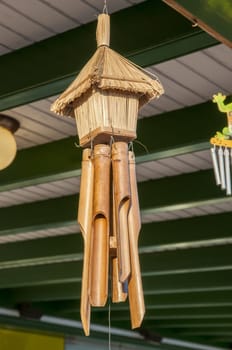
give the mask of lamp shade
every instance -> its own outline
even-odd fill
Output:
[[[15,158],[17,150],[16,142],[14,136],[11,131],[6,128],[2,126],[0,126],[0,170],[2,170],[9,166]]]

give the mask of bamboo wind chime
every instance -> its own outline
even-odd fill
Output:
[[[136,130],[138,109],[153,98],[158,98],[163,92],[163,88],[160,82],[143,70],[109,48],[110,30],[110,20],[108,14],[102,14],[98,16],[97,37],[97,51],[84,67],[74,81],[52,105],[51,110],[59,114],[75,117],[80,145],[85,148],[83,152],[82,169],[78,215],[78,220],[84,241],[84,255],[82,281],[81,306],[81,318],[85,334],[89,336],[91,306],[105,306],[108,295],[108,286],[109,272],[111,276],[111,296],[114,303],[125,301],[128,294],[132,328],[139,327],[144,317],[145,309],[138,253],[138,238],[141,225],[135,168],[135,157],[133,151],[129,149],[128,144],[136,138]]]
[[[227,113],[227,120],[228,126],[223,128],[222,132],[217,132],[215,136],[209,140],[212,145],[211,152],[213,164],[216,183],[218,185],[220,185],[222,190],[226,190],[226,195],[232,195],[231,186],[231,171],[232,149],[232,103],[225,105],[224,103],[226,96],[220,93],[213,96],[213,102],[217,103],[219,111]]]

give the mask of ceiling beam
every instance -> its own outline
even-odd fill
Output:
[[[217,130],[221,130],[224,126],[225,122],[220,113],[212,102],[208,102],[179,110],[166,113],[153,117],[138,120],[138,128],[137,132],[138,140],[144,144],[148,150],[146,154],[143,148],[134,142],[137,163],[148,162],[180,155],[209,148],[210,146],[209,141],[210,137],[214,135]],[[0,191],[6,191],[26,186],[35,185],[46,182],[59,180],[75,176],[79,176],[81,172],[81,149],[75,147],[76,138],[70,137],[61,140],[19,151],[15,160],[12,165],[0,173]],[[176,125],[182,125],[178,129]],[[40,162],[36,161],[40,158]]]
[[[164,260],[169,262],[168,257],[170,252],[184,251],[188,251],[193,248],[193,252],[197,251],[197,254],[206,252],[211,248],[220,247],[216,250],[216,254],[223,253],[224,255],[224,259],[218,261],[214,259],[213,264],[207,263],[204,259],[204,267],[198,265],[187,266],[183,269],[179,266],[172,266],[172,269],[156,270],[151,271],[146,269],[143,273],[143,276],[150,277],[175,274],[175,275],[180,274],[193,273],[191,274],[213,272],[226,270],[228,271],[232,270],[232,265],[225,254],[225,250],[221,253],[222,247],[232,243],[232,239],[223,238],[225,239],[219,239],[211,245],[210,242],[206,245],[204,241],[191,242],[191,245],[184,242],[177,244],[166,244],[158,246],[148,246],[139,248],[139,252],[140,256],[145,255],[141,258],[145,267],[149,262],[149,258],[148,254],[158,254],[163,253],[162,256]],[[50,254],[44,255],[44,253],[37,257],[29,257],[17,258],[17,256],[12,255],[12,251],[10,248],[9,251],[8,258],[4,261],[1,256],[0,270],[27,267],[31,267],[54,264],[62,264],[75,261],[77,262],[83,260],[83,252],[74,252],[70,251],[65,254],[60,253],[58,254]],[[36,242],[30,246],[32,246],[30,254],[38,249]],[[215,254],[215,249],[210,249],[211,254]],[[183,253],[179,253],[179,255],[183,258]],[[52,238],[55,245],[56,239]],[[65,244],[66,240],[64,240]]]
[[[44,229],[54,228],[58,227],[62,227],[76,224],[76,216],[78,197],[74,195],[75,196],[69,196],[41,201],[9,207],[3,208],[0,209],[0,216],[5,214],[5,218],[1,223],[0,231],[0,235],[17,234],[15,233],[29,232]]]
[[[111,333],[113,336],[113,345],[123,347],[121,348],[132,347],[135,349],[143,349],[154,348],[154,345],[160,347],[156,343],[166,346],[167,343],[173,350],[185,347],[192,349],[223,350],[221,348],[194,342],[190,338],[184,340],[175,338],[167,338],[166,335],[162,337],[155,332],[153,336],[153,342],[146,338],[147,333],[144,336],[139,332],[122,329],[119,324],[118,328],[111,327]],[[4,314],[0,316],[0,322],[1,324],[16,328],[24,328],[34,330],[47,331],[51,333],[61,334],[78,335],[78,344],[80,344],[83,348],[87,342],[86,338],[82,339],[82,327],[80,321],[70,320],[71,319],[58,318],[47,315],[43,315],[40,320],[30,320],[19,317],[17,310],[13,310],[16,316],[7,316],[7,309],[4,309]],[[108,346],[107,341],[102,341],[102,334],[108,334],[108,327],[106,326],[104,320],[104,325],[96,324],[92,324],[91,331],[91,343],[98,347],[104,348]],[[168,333],[172,336],[172,331]],[[11,309],[8,313],[12,314]],[[196,341],[197,337],[193,339]],[[88,345],[90,344],[88,339]]]
[[[143,224],[139,240],[139,249],[140,255],[157,254],[173,254],[177,251],[188,251],[202,248],[212,250],[216,247],[231,246],[231,212],[224,213],[167,221],[155,222]],[[53,263],[59,260],[60,262],[77,261],[82,260],[83,246],[83,240],[81,234],[68,234],[60,236],[44,237],[42,235],[37,239],[33,239],[0,244],[0,269],[27,266],[45,265],[49,263]],[[232,270],[232,265],[227,261],[221,260],[220,264],[203,265],[198,268],[188,267],[180,268],[176,270],[172,269],[167,269],[164,271],[153,271],[153,276],[160,274],[170,274],[201,273],[225,269]],[[213,259],[212,263],[217,261]]]
[[[43,238],[42,235],[37,239],[28,240],[11,242],[11,243],[0,244],[0,269],[7,268],[7,264],[11,265],[13,268],[13,265],[21,267],[26,266],[34,266],[43,264],[47,264],[52,262],[52,260],[46,260],[50,257],[55,263],[55,259],[61,256],[69,255],[70,257],[74,254],[78,255],[78,253],[82,252],[83,246],[82,238],[80,234],[69,234],[69,235],[46,237]],[[34,264],[33,263],[34,260],[38,260],[38,262]],[[31,264],[26,265],[26,262],[31,262]],[[45,259],[44,263],[41,262]],[[4,268],[4,263],[6,265]]]
[[[158,321],[165,320],[166,322],[170,322],[170,320],[175,320],[183,322],[183,320],[206,319],[222,318],[227,319],[227,321],[232,319],[232,308],[224,308],[215,309],[211,308],[199,309],[180,309],[182,310],[177,309],[163,310],[146,310],[146,314],[145,319],[143,323],[143,328],[146,329],[146,324],[148,325],[149,329],[153,328],[151,324],[154,321]],[[116,322],[122,322],[121,325],[122,327],[126,327],[126,323],[129,322],[130,318],[129,308],[124,311],[111,309],[112,315],[112,325],[118,327],[119,323]],[[79,319],[79,310],[72,310],[74,311],[67,310],[67,312],[54,310],[45,308],[43,312],[48,312],[59,317]],[[92,315],[93,322],[97,323],[106,324],[108,319],[108,310],[97,309]],[[173,331],[177,331],[175,328]],[[122,323],[125,322],[125,324]]]
[[[143,225],[140,237],[139,246],[142,274],[145,281],[157,281],[157,279],[170,280],[170,279],[179,280],[181,288],[176,293],[197,293],[207,291],[219,291],[225,288],[232,289],[232,285],[223,284],[218,286],[213,283],[209,287],[197,284],[187,289],[181,282],[187,277],[191,279],[207,279],[213,282],[216,276],[223,277],[224,273],[232,275],[231,254],[231,220],[231,212],[226,213],[164,222],[151,223]],[[65,293],[62,288],[62,283],[77,283],[80,289],[83,252],[83,242],[80,234],[70,234],[64,236],[43,238],[0,245],[0,278],[4,279],[11,275],[11,287],[40,285],[45,290],[39,291],[39,298],[61,298],[77,298],[77,286],[70,285],[71,291],[65,286]],[[54,284],[59,283],[60,287],[50,292],[46,288],[46,284]],[[71,275],[59,275],[59,269],[68,269]],[[202,243],[213,241],[213,245],[206,245]],[[9,288],[8,284],[2,284],[2,288]],[[161,293],[166,293],[170,291],[165,288]],[[156,295],[158,290],[151,291]],[[171,289],[170,293],[174,293],[175,289]],[[37,271],[41,271],[39,277]],[[221,235],[222,230],[224,240]]]
[[[140,249],[142,253],[140,257],[143,276],[146,281],[161,279],[167,280],[167,274],[169,275],[168,279],[180,280],[181,288],[176,292],[198,292],[211,289],[214,291],[228,288],[232,289],[232,286],[221,282],[217,286],[214,282],[215,276],[219,276],[216,281],[222,277],[224,282],[232,279],[226,278],[224,274],[232,275],[230,245],[227,244],[230,237],[231,213],[225,213],[216,215],[179,220],[175,220],[171,222],[161,222],[143,225],[141,234]],[[0,246],[0,278],[6,282],[1,288],[21,286],[45,285],[50,284],[80,282],[82,266],[82,238],[79,234],[14,243]],[[59,212],[59,204],[62,213],[71,199],[67,197],[28,205],[22,206],[17,214],[20,219],[27,213],[24,223],[34,216],[34,227],[30,221],[28,229],[35,229],[41,224],[28,208],[32,208],[37,214],[38,210],[45,221],[43,225],[47,225],[46,212],[49,217],[51,208],[56,211],[56,215],[51,214],[52,226],[60,224],[56,221],[52,222],[58,213],[61,220]],[[210,234],[215,239],[223,229],[224,243],[214,244],[210,247],[200,245],[201,241],[210,239]],[[182,284],[187,275],[190,280],[197,278],[198,283],[187,287]],[[162,289],[160,293],[175,293],[174,281],[171,290],[167,288]],[[198,248],[184,243],[189,242],[199,241]],[[205,286],[203,281],[206,278],[211,281],[211,286]],[[61,266],[68,270],[68,274],[60,274]],[[15,231],[19,223],[15,214],[11,213],[16,224]],[[177,244],[182,242],[183,249],[179,250]],[[18,207],[6,208],[7,212],[10,209],[15,210]],[[65,222],[73,218],[65,216]],[[7,230],[12,234],[13,226]],[[6,218],[5,214],[1,212],[1,217]],[[152,293],[159,293],[156,288]],[[153,260],[149,259],[152,252]],[[164,248],[157,250],[157,246]],[[39,209],[41,204],[44,210]],[[147,289],[145,286],[146,293],[150,293]],[[72,195],[71,200],[76,201]],[[72,215],[77,215],[75,210]],[[155,246],[154,252],[151,246]],[[148,282],[148,287],[152,283]]]
[[[96,49],[95,38],[96,22],[92,22],[40,42],[5,55],[0,57],[1,78],[4,83],[0,87],[0,110],[4,110],[53,95],[62,92],[74,78]],[[112,48],[141,66],[147,66],[214,45],[218,42],[197,28],[193,28],[185,18],[174,11],[160,1],[149,0],[111,15],[111,36]]]
[[[212,1],[208,0],[204,1],[197,1],[175,0],[162,0],[167,4],[177,11],[192,22],[194,26],[198,26],[206,32],[217,40],[232,48],[231,20],[232,6],[231,2],[226,0],[216,0]]]
[[[197,276],[200,281],[203,278],[213,279],[212,276],[225,274],[232,275],[232,269],[230,263],[230,255],[231,247],[225,246],[221,247],[207,248],[208,249],[200,248],[191,250],[168,252],[156,254],[152,253],[152,264],[151,262],[151,254],[140,254],[140,258],[142,273],[144,280],[148,280],[167,279],[174,278],[182,280],[189,276],[193,279]],[[23,275],[28,273],[29,278],[31,273],[40,269],[48,272],[48,277],[50,278],[49,269],[53,271],[53,267],[57,266],[61,268],[63,267],[67,268],[73,265],[75,266],[74,275],[67,275],[67,280],[80,282],[81,278],[82,254],[71,254],[67,254],[67,259],[62,255],[51,256],[38,258],[7,261],[0,263],[0,275],[6,276],[7,272],[14,274],[18,272],[21,276],[21,282],[23,286]],[[189,272],[189,270],[200,268],[203,264],[205,267],[205,271],[199,271]],[[181,269],[184,264],[186,271],[178,274],[178,269]],[[38,278],[34,283],[31,279],[31,285],[41,284]],[[47,275],[45,272],[44,279],[44,284],[46,284]],[[56,283],[57,281],[55,276],[53,276],[55,280],[51,283]],[[62,283],[62,278],[60,278],[58,283]],[[168,268],[169,275],[165,274]],[[230,269],[226,269],[228,265],[230,265]],[[196,259],[199,255],[200,259]],[[174,270],[174,274],[172,274],[172,270]],[[15,281],[13,278],[13,284]]]
[[[69,300],[78,300],[77,291],[79,291],[80,286],[79,282],[72,282],[64,284],[56,284],[35,286],[17,287],[11,289],[10,291],[6,290],[0,291],[6,295],[10,300],[12,305],[17,303],[21,303],[26,301],[35,302],[41,302]],[[214,288],[209,288],[205,291],[195,291],[190,289],[185,292],[172,291],[172,294],[158,293],[158,291],[153,295],[149,294],[145,295],[146,305],[152,304],[167,305],[167,306],[171,303],[177,303],[175,304],[196,302],[208,303],[206,302],[214,303],[231,302],[231,294],[232,286],[230,290],[222,290],[218,291],[213,289]]]
[[[222,324],[221,319],[216,319],[216,322],[214,323],[209,322],[201,323],[195,321],[190,323],[186,322],[186,323],[181,322],[177,323],[176,321],[172,323],[172,322],[166,323],[168,322],[162,322],[160,321],[154,325],[156,329],[157,328],[179,328],[183,329],[194,328],[192,329],[198,328],[202,329],[209,328],[207,329],[224,328],[232,328],[232,322],[229,321],[231,320],[227,320],[227,322],[223,322]]]
[[[216,214],[187,218],[179,220],[164,221],[160,222],[147,223],[142,226],[142,230],[140,236],[139,243],[140,247],[153,245],[157,246],[167,244],[174,244],[184,242],[188,242],[214,239],[222,237],[231,237],[231,212],[226,213]]]
[[[32,286],[37,286],[70,283],[79,283],[77,290],[76,298],[80,296],[80,289],[82,270],[82,261],[72,261],[61,264],[57,263],[53,263],[46,265],[31,266],[25,267],[4,269],[0,270],[1,285],[1,289],[21,287]],[[232,270],[226,270],[224,271],[213,271],[205,273],[187,274],[176,274],[167,276],[163,275],[154,276],[143,276],[143,283],[145,294],[153,295],[158,294],[176,293],[187,290],[190,292],[205,291],[206,289],[219,290],[232,288]],[[172,256],[168,255],[157,256],[153,256],[152,263],[149,267],[148,261],[152,258],[142,256],[140,260],[142,272],[150,271],[156,268],[163,270],[171,265],[177,266],[181,264],[181,256],[182,258],[182,265],[187,263],[189,255],[191,259],[194,259],[194,266],[201,263],[210,264],[209,260],[213,259],[217,251],[213,251],[211,256],[209,252],[207,258],[201,258],[198,263],[197,256],[207,253],[203,250],[193,252],[195,254],[178,255],[177,253]],[[229,261],[229,247],[222,249],[219,253],[225,254],[225,259]],[[176,261],[177,254],[179,257],[179,261]]]
[[[147,305],[151,308],[158,303],[165,306],[160,308],[173,308],[176,303],[180,309],[181,302],[185,308],[194,303],[196,307],[201,307],[209,305],[217,307],[231,304],[230,298],[225,298],[228,292],[227,289],[231,291],[232,287],[229,282],[232,276],[232,267],[228,271],[227,266],[230,262],[230,247],[224,247],[207,250],[203,249],[196,249],[183,253],[176,252],[172,253],[152,254],[152,260],[150,255],[140,255],[141,266]],[[80,289],[82,265],[82,259],[76,260],[76,254],[68,254],[69,260],[62,260],[62,256],[56,256],[38,259],[38,263],[22,265],[22,261],[13,260],[11,267],[1,262],[0,276],[3,281],[0,288],[13,288],[16,290],[11,290],[8,296],[12,302],[38,301],[42,300],[46,301],[63,300],[77,300],[80,296]],[[212,269],[208,271],[190,273],[193,267],[202,266],[204,264],[205,268],[212,265]],[[178,274],[178,269],[181,269],[184,264],[186,272]],[[169,287],[163,285],[166,281],[174,281]],[[225,264],[220,270],[217,269],[221,264]],[[169,269],[169,276],[165,273],[167,268]],[[59,272],[60,269],[69,272]],[[206,286],[204,279],[208,281]],[[34,285],[37,289],[32,289]],[[162,295],[161,299],[157,295]],[[223,290],[223,296],[220,295]],[[170,266],[174,269],[170,270]],[[152,290],[149,289],[153,286]]]
[[[167,212],[209,204],[218,203],[231,200],[231,198],[225,198],[224,193],[215,185],[214,176],[212,170],[203,171],[150,181],[139,183],[138,188],[140,201],[141,215]],[[4,235],[34,231],[36,230],[67,226],[76,224],[78,196],[76,195],[68,196],[30,203],[28,203],[0,209],[1,222],[0,231],[0,235]],[[188,188],[188,191],[183,190]]]
[[[197,330],[197,327],[190,331],[191,330],[180,330],[178,331],[179,335],[183,337],[188,336],[210,336],[217,337],[222,335],[224,338],[224,336],[230,338],[232,341],[232,326],[228,327],[224,327],[223,329],[217,329],[217,330],[205,327],[202,329],[200,326]]]
[[[227,303],[214,303],[216,302],[208,303],[204,303],[198,302],[186,304],[184,303],[176,304],[178,303],[172,303],[172,298],[169,299],[169,303],[165,304],[158,303],[152,304],[147,301],[146,294],[145,297],[146,311],[152,312],[154,310],[155,312],[159,310],[162,315],[163,312],[172,314],[173,309],[175,313],[179,310],[185,313],[185,308],[190,313],[193,311],[197,313],[203,313],[209,309],[217,313],[218,311],[221,313],[228,308],[231,313],[232,304],[231,302]],[[37,309],[41,309],[48,313],[55,313],[59,314],[66,313],[72,313],[79,312],[80,308],[80,299],[74,300],[63,300],[44,302],[44,301],[31,304]],[[113,313],[126,312],[128,311],[128,303],[117,303],[111,305],[111,309]],[[93,308],[92,312],[105,313],[108,309],[108,305],[100,308]],[[232,328],[232,322],[231,325]]]
[[[3,313],[0,317],[0,324],[3,327],[8,327],[21,330],[30,330],[38,333],[38,331],[44,333],[44,332],[57,335],[58,333],[62,336],[66,335],[69,336],[73,334],[72,345],[78,335],[78,347],[81,343],[81,348],[89,345],[90,339],[84,337],[82,326],[80,321],[75,322],[75,320],[55,318],[49,315],[43,315],[40,320],[36,319],[20,317],[16,310],[12,310],[15,316],[7,316],[7,309],[3,309]],[[124,349],[124,343],[126,348],[131,347],[134,349],[142,350],[154,348],[154,346],[145,342],[144,338],[139,333],[130,331],[131,330],[116,329],[112,327],[111,330],[113,337],[112,345],[120,346],[120,348]],[[91,342],[100,349],[108,348],[107,336],[108,327],[94,324],[92,322],[91,327]],[[11,309],[8,314],[12,314]],[[220,350],[219,348],[214,350]]]
[[[79,177],[81,174],[81,166],[82,150],[75,146],[76,140],[72,137],[68,138],[46,144],[37,146],[19,151],[15,160],[10,167],[1,172],[0,177],[0,192],[9,191],[29,186],[33,186],[49,182],[67,179],[73,177]],[[166,148],[162,150],[156,151],[150,148],[148,153],[141,152],[138,146],[135,145],[136,157],[136,163],[141,164],[147,162],[156,161],[195,152],[209,149],[210,145],[208,141],[200,142],[178,145],[174,148]],[[40,158],[40,162],[35,160]],[[29,163],[31,167],[27,167]]]
[[[49,300],[53,301],[58,300],[77,300],[77,291],[79,291],[80,286],[79,282],[68,282],[64,284],[57,284],[45,285],[35,286],[19,287],[13,288],[9,291],[11,303],[14,304],[21,303],[30,300],[30,302],[49,301]]]
[[[232,311],[227,309],[220,311],[221,310],[215,311],[210,308],[204,312],[194,312],[194,309],[189,310],[185,310],[185,312],[178,312],[178,309],[173,312],[170,311],[166,312],[162,312],[154,310],[152,313],[149,309],[146,315],[146,321],[161,320],[169,320],[200,319],[206,319],[221,318],[225,318],[231,320],[232,318]],[[114,322],[118,321],[122,322],[124,321],[128,321],[130,316],[127,310],[124,312],[120,311],[118,312],[114,311]],[[93,313],[95,318],[95,322],[106,322],[108,315],[108,311],[105,311],[105,316],[103,311],[102,313],[97,315],[97,312]],[[63,313],[63,317],[67,317],[65,313]]]
[[[168,178],[168,177],[155,180],[150,180],[145,182],[139,183],[138,188],[141,211],[142,216],[146,213],[157,213],[167,211],[171,211],[190,208],[194,206],[200,206],[211,202],[220,202],[220,200],[231,201],[231,198],[225,198],[225,194],[215,185],[214,176],[212,170],[201,171],[175,176]]]

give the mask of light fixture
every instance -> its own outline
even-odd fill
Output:
[[[0,114],[0,170],[2,170],[8,167],[13,161],[16,155],[17,149],[17,147],[15,139],[13,134],[16,132],[20,125],[18,121],[13,118],[3,114]]]

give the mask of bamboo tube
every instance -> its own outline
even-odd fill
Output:
[[[116,213],[117,240],[118,246],[119,272],[119,278],[120,282],[125,283],[129,277],[131,272],[130,265],[129,241],[128,232],[128,213],[130,206],[130,189],[129,178],[128,155],[128,147],[127,143],[123,142],[117,142],[112,145],[112,155],[113,175],[114,193]]]
[[[98,17],[98,21],[96,35],[97,43],[97,47],[105,45],[105,46],[109,46],[110,44],[110,16],[106,14],[100,14]]]
[[[82,169],[80,189],[79,203],[78,216],[78,221],[84,241],[84,255],[83,264],[82,279],[81,302],[80,312],[81,314],[81,318],[85,335],[89,335],[90,321],[90,313],[89,290],[89,273],[90,251],[91,234],[92,218],[92,208],[93,194],[94,172],[93,164],[91,158],[91,150],[86,148],[83,152],[82,165]]]
[[[92,306],[104,306],[106,302],[108,294],[108,276],[109,254],[109,215],[110,169],[110,147],[106,145],[101,144],[94,146],[94,189],[93,212],[93,233],[91,251],[91,262],[90,266],[91,274],[91,279],[90,302]]]
[[[115,252],[111,259],[112,263],[112,274],[111,279],[112,287],[111,285],[112,295],[112,302],[115,303],[123,302],[125,301],[127,297],[127,293],[125,293],[123,289],[123,285],[119,280],[119,265],[118,256],[117,245],[118,247],[117,238],[117,229],[116,225],[117,221],[116,214],[115,205],[115,201],[113,197],[112,210],[112,237],[114,242],[115,248],[113,251]]]
[[[143,292],[141,276],[139,259],[138,252],[138,241],[139,233],[141,228],[141,224],[137,186],[135,164],[135,158],[133,152],[129,152],[129,165],[130,173],[131,195],[131,206],[129,212],[128,218],[130,250],[131,262],[131,276],[129,280],[128,290],[129,292],[129,299],[131,320],[131,324],[132,328],[136,328],[140,326],[143,319],[145,313],[145,309]]]

